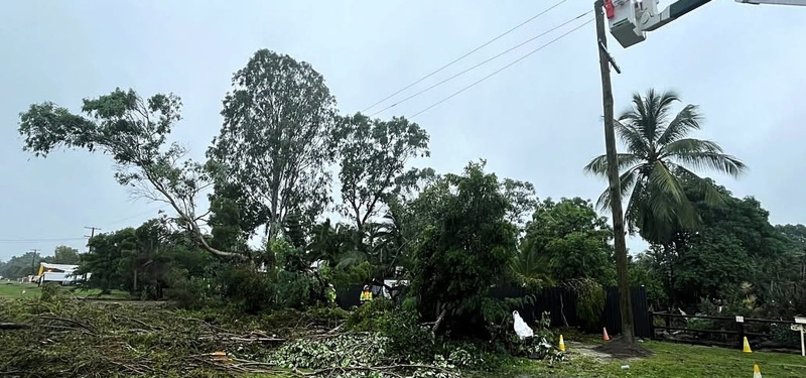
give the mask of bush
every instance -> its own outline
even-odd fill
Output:
[[[222,294],[234,307],[245,312],[253,314],[259,313],[271,308],[275,299],[275,284],[270,274],[256,271],[254,267],[249,264],[244,264],[226,269],[219,278],[221,283],[222,290]]]
[[[306,273],[286,271],[287,270],[278,270],[277,277],[275,286],[276,292],[275,296],[276,300],[275,307],[282,308],[289,308],[302,309],[315,303],[317,294],[321,292],[321,286],[316,280]]]
[[[181,277],[173,279],[169,288],[165,290],[165,294],[166,298],[176,302],[179,307],[190,309],[197,309],[209,306],[213,303],[213,296],[211,280],[203,277]]]
[[[58,283],[54,282],[48,282],[41,285],[41,290],[40,299],[46,302],[55,300],[64,295],[64,293],[61,287]]]
[[[592,279],[587,278],[569,280],[564,286],[570,289],[577,295],[576,306],[576,313],[579,319],[583,322],[586,329],[593,330],[597,329],[600,323],[606,300],[606,294],[604,288],[599,283]]]
[[[506,213],[511,204],[503,194],[496,176],[484,173],[482,164],[470,164],[466,167],[464,175],[448,175],[445,181],[425,190],[418,200],[428,202],[420,205],[433,207],[435,220],[421,232],[420,243],[414,249],[415,264],[412,273],[412,295],[418,298],[418,311],[427,320],[443,319],[439,331],[456,338],[471,336],[486,338],[485,320],[482,315],[482,307],[491,287],[507,274],[517,243],[515,227],[505,219]],[[439,197],[435,202],[433,196]]]
[[[389,338],[390,352],[405,359],[422,359],[431,358],[435,352],[435,343],[428,328],[418,323],[418,316],[416,312],[395,307],[391,302],[383,298],[379,298],[356,309],[347,321],[346,325],[349,330],[360,332],[378,332]]]
[[[789,324],[776,324],[770,324],[770,329],[771,339],[775,342],[785,347],[800,348],[800,337],[799,332],[792,331]]]

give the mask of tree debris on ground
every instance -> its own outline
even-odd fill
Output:
[[[459,377],[459,369],[446,356],[430,361],[411,361],[389,353],[390,339],[378,333],[342,331],[342,320],[335,315],[328,319],[328,310],[313,314],[291,311],[261,316],[248,316],[223,312],[178,310],[162,306],[139,306],[122,303],[99,303],[65,300],[47,302],[34,300],[1,300],[0,321],[21,326],[0,331],[0,376],[37,377],[48,376],[77,377],[146,376],[150,377],[227,376],[296,377]]]

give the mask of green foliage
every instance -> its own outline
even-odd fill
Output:
[[[263,312],[271,308],[275,301],[276,287],[276,282],[271,275],[265,273],[257,272],[254,266],[250,264],[242,264],[225,268],[219,277],[222,293],[230,305],[238,309],[247,313],[254,314]]]
[[[396,308],[392,302],[382,298],[378,298],[361,306],[354,311],[348,319],[346,325],[349,330],[360,332],[377,332],[389,338],[388,350],[393,354],[409,360],[419,360],[431,358],[436,351],[437,346],[428,328],[419,324],[417,312]]]
[[[526,232],[513,266],[515,273],[526,283],[542,282],[557,283],[580,278],[591,278],[605,285],[613,285],[615,276],[612,247],[608,243],[612,232],[605,219],[597,215],[591,203],[579,198],[561,199],[558,203],[548,199],[538,204],[531,220],[526,227]]]
[[[210,256],[201,252],[186,233],[177,233],[170,230],[168,225],[160,220],[151,220],[136,228],[127,228],[109,233],[96,235],[89,243],[90,252],[82,255],[82,260],[78,273],[92,273],[86,285],[108,292],[112,289],[120,289],[128,291],[135,297],[146,299],[163,299],[164,291],[173,284],[183,285],[191,277],[202,277],[213,261]]]
[[[183,158],[186,151],[176,143],[166,147],[167,136],[174,124],[180,120],[181,100],[173,95],[156,94],[147,99],[142,97],[132,90],[125,91],[118,88],[109,94],[93,99],[85,99],[81,110],[84,115],[75,115],[68,110],[49,102],[31,105],[28,111],[21,113],[19,132],[24,138],[24,149],[38,156],[46,156],[54,149],[61,147],[87,150],[91,152],[98,150],[112,157],[116,165],[115,177],[120,184],[131,188],[139,196],[168,203],[178,214],[177,220],[206,251],[219,256],[241,256],[234,253],[218,250],[208,244],[197,222],[206,217],[196,213],[196,198],[210,183],[209,174],[202,165]]]
[[[54,251],[54,256],[50,258],[46,258],[47,262],[58,264],[65,264],[76,265],[80,263],[80,258],[78,250],[74,248],[66,246],[57,246]]]
[[[630,275],[629,282],[634,286],[643,286],[646,291],[649,304],[656,310],[663,309],[668,302],[667,292],[664,283],[664,278],[661,271],[655,268],[655,264],[652,257],[643,253],[638,255],[633,259],[631,259],[628,271]]]
[[[455,336],[483,329],[484,324],[481,318],[481,307],[491,285],[499,281],[505,274],[507,265],[514,255],[516,240],[516,228],[504,219],[508,205],[506,198],[502,195],[496,175],[483,173],[483,164],[471,163],[465,170],[465,175],[450,175],[446,177],[447,190],[439,192],[445,197],[430,204],[435,207],[433,225],[426,227],[415,253],[415,264],[413,272],[412,291],[417,298],[419,311],[427,320],[443,317],[444,329],[452,331]]]
[[[211,287],[211,280],[203,277],[178,277],[170,282],[170,287],[166,289],[165,294],[166,299],[175,301],[179,307],[189,309],[200,309],[206,307],[215,305],[215,299]]]
[[[291,308],[302,309],[315,303],[324,298],[318,298],[324,289],[315,279],[308,274],[301,272],[295,272],[283,270],[277,271],[276,285],[276,293],[274,297],[276,301],[275,305],[281,308]]]
[[[55,282],[47,282],[41,286],[41,291],[40,300],[44,302],[49,302],[57,299],[64,294],[59,284]]]
[[[281,234],[287,215],[295,211],[309,223],[319,214],[328,200],[329,177],[326,167],[332,156],[332,139],[329,133],[333,125],[335,100],[324,83],[324,78],[307,63],[298,61],[289,56],[263,49],[256,52],[244,68],[234,73],[231,92],[226,95],[222,112],[224,124],[208,152],[209,164],[217,175],[217,184],[232,186],[241,194],[239,208],[254,212],[246,224],[263,226],[270,240]]]
[[[39,264],[42,260],[42,257],[33,252],[27,252],[21,255],[11,257],[7,262],[0,262],[0,277],[11,279],[18,279],[30,275],[36,274]]]
[[[684,181],[687,195],[701,219],[701,225],[693,230],[676,228],[671,242],[665,245],[654,245],[639,260],[648,271],[655,286],[658,281],[663,283],[666,297],[678,305],[695,305],[702,298],[729,300],[739,291],[742,283],[747,282],[755,286],[756,304],[773,316],[792,314],[795,308],[784,309],[792,302],[776,297],[778,291],[797,286],[802,280],[800,258],[789,237],[769,223],[767,211],[763,209],[758,201],[750,197],[742,199],[733,197],[724,187],[714,187],[724,199],[721,204],[713,205],[707,199],[707,193],[703,193],[696,185],[688,187],[688,181]]]
[[[745,170],[745,165],[735,157],[724,153],[721,147],[714,142],[686,137],[692,132],[701,128],[702,117],[695,105],[685,105],[673,118],[671,106],[680,100],[675,92],[659,93],[650,88],[644,97],[637,93],[633,95],[633,108],[622,113],[615,124],[616,132],[626,146],[627,152],[618,155],[622,195],[629,195],[629,201],[625,210],[625,217],[631,230],[638,229],[643,237],[651,242],[664,244],[670,241],[673,229],[678,226],[689,229],[699,224],[699,218],[687,196],[682,181],[685,180],[705,193],[707,201],[712,204],[718,204],[722,199],[711,181],[698,176],[692,171],[702,168],[737,176]],[[607,171],[606,156],[602,155],[596,158],[585,167],[586,171],[605,176]],[[604,209],[609,205],[609,194],[607,190],[599,197],[599,203]]]
[[[351,265],[345,268],[337,268],[332,270],[332,277],[331,281],[336,288],[347,288],[351,286],[364,284],[369,281],[372,276],[373,268],[369,261],[364,261],[355,265]]]
[[[249,253],[247,241],[251,231],[258,227],[260,222],[265,216],[258,210],[247,206],[244,194],[234,185],[219,183],[214,186],[214,192],[209,196],[211,216],[209,221],[211,228],[211,246],[220,249],[238,251],[242,253]],[[207,169],[214,170],[211,166]]]
[[[373,120],[357,112],[354,116],[339,117],[334,132],[334,139],[338,144],[340,163],[339,180],[341,184],[341,194],[344,202],[340,207],[343,214],[351,218],[359,232],[363,232],[366,224],[388,200],[392,196],[415,185],[418,178],[418,171],[414,169],[405,171],[406,162],[411,158],[428,157],[428,135],[425,130],[403,118],[396,117],[389,121]]]
[[[565,286],[571,289],[576,295],[576,313],[579,319],[583,321],[585,327],[589,330],[597,330],[600,323],[601,317],[605,306],[606,294],[604,287],[593,279],[586,278],[574,279],[566,282]]]
[[[689,248],[676,262],[676,272],[674,284],[675,290],[679,292],[682,299],[703,297],[712,298],[724,298],[730,288],[736,287],[750,276],[751,272],[754,268],[752,262],[738,239],[729,234],[716,235],[710,232],[697,236],[689,243]]]

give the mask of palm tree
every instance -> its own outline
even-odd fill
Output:
[[[687,105],[671,118],[671,106],[680,100],[675,92],[658,93],[651,88],[644,97],[637,93],[633,95],[632,108],[621,114],[614,126],[617,134],[625,145],[627,152],[618,154],[618,160],[622,197],[630,196],[625,212],[625,218],[630,233],[638,229],[643,237],[653,243],[668,244],[675,228],[691,229],[700,222],[692,204],[686,196],[685,187],[703,193],[707,202],[717,203],[721,201],[722,195],[710,179],[699,177],[694,170],[707,169],[736,177],[747,168],[740,160],[723,152],[722,148],[714,142],[686,137],[693,131],[701,128],[702,117],[696,105]],[[607,169],[606,155],[594,159],[585,167],[586,171],[605,176]],[[606,189],[597,202],[603,208],[609,206],[610,195]]]

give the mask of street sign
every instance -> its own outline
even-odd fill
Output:
[[[793,324],[789,326],[792,331],[802,331],[804,330],[804,326],[800,324]]]

